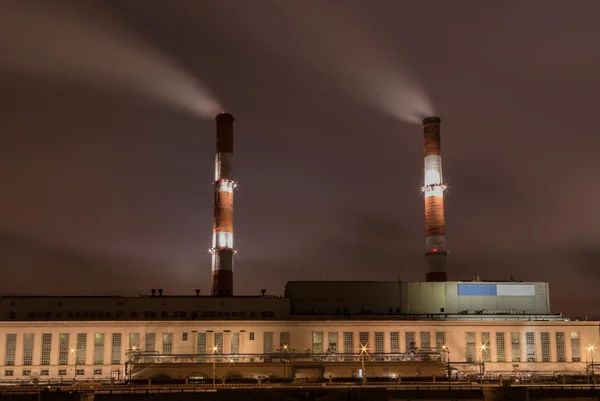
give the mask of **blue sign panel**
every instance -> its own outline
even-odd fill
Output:
[[[458,295],[473,296],[497,296],[497,284],[458,284]]]

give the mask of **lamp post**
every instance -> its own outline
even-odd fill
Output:
[[[77,351],[75,348],[71,348],[70,351],[70,353],[74,355],[75,359],[74,364],[74,381],[76,380],[77,374]]]
[[[479,368],[480,372],[480,376],[479,377],[481,382],[483,380],[484,370],[483,353],[487,348],[486,344],[482,344],[480,347],[480,364]]]
[[[283,366],[283,378],[286,379],[286,361],[285,357],[282,358]],[[283,349],[282,351],[287,353],[288,351],[288,344],[283,344]]]
[[[368,354],[368,343],[365,345],[361,344],[361,353],[360,351],[361,359],[361,368],[362,376],[361,374],[362,384],[364,385],[366,380],[364,358],[364,354]]]
[[[590,353],[591,357],[591,367],[592,381],[592,385],[595,386],[595,374],[594,365],[593,354],[595,350],[595,346],[593,345],[589,345],[587,348],[587,349]],[[589,378],[589,373],[588,376]]]
[[[442,345],[442,350],[444,353],[445,351],[447,355],[446,359],[447,365],[447,371],[449,390],[451,387],[451,374],[450,359],[449,354],[450,356],[450,351],[448,347],[446,345]]]
[[[217,387],[216,386],[216,362],[215,353],[218,353],[218,345],[214,345],[213,348],[212,352],[213,366],[213,388]]]

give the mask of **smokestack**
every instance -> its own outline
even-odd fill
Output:
[[[426,282],[440,282],[447,281],[446,262],[447,249],[446,249],[443,193],[445,189],[443,182],[442,173],[440,130],[441,119],[437,117],[428,117],[423,120],[424,142],[424,183],[423,190],[425,201],[425,242],[426,276]]]
[[[233,296],[233,288],[234,247],[233,238],[233,191],[236,185],[233,179],[233,128],[234,116],[223,111],[215,117],[217,128],[217,143],[215,165],[215,176],[214,185],[215,189],[214,206],[213,240],[210,252],[212,256],[212,275],[211,296]]]

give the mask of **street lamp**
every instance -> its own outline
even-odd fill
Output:
[[[285,357],[283,358],[281,358],[283,363],[283,374],[284,380],[286,377],[286,361]],[[283,344],[283,348],[282,352],[288,352],[288,344]]]
[[[483,378],[484,372],[483,353],[487,348],[486,344],[482,344],[480,347],[480,367],[479,365],[480,373],[480,380],[484,379]]]
[[[594,365],[593,354],[595,350],[595,346],[592,344],[587,347],[587,349],[590,353],[591,357],[591,363],[592,381],[592,385],[595,385],[595,374]],[[589,373],[588,376],[589,378]]]
[[[367,354],[368,356],[368,341],[367,344],[363,345],[364,344],[360,344],[361,348],[360,347],[361,353],[360,351],[361,359],[361,369],[362,375],[361,380],[362,378],[362,384],[366,383],[365,382],[366,377],[365,373],[364,354]]]
[[[214,345],[213,348],[211,355],[214,357],[212,357],[213,361],[213,388],[216,387],[216,359],[214,355],[216,353],[218,353],[218,345]]]
[[[449,348],[445,345],[442,345],[442,351],[447,353],[446,361],[447,363],[447,372],[448,378],[449,390],[451,387],[451,376],[450,357],[450,352]]]
[[[70,351],[70,353],[74,355],[75,359],[74,366],[74,381],[76,380],[77,374],[77,351],[75,348],[71,348]]]

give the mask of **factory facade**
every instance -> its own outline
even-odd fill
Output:
[[[68,380],[79,379],[134,380],[279,377],[287,379],[380,378],[445,376],[455,371],[466,373],[517,375],[524,372],[539,375],[584,374],[593,362],[599,338],[600,322],[572,321],[550,311],[549,283],[514,281],[448,281],[446,265],[447,250],[444,211],[440,131],[441,120],[435,116],[424,120],[425,282],[300,282],[288,282],[283,295],[234,296],[234,256],[233,194],[236,184],[233,175],[233,115],[222,113],[217,116],[217,145],[215,158],[211,292],[210,296],[196,294],[174,296],[159,290],[140,297],[93,296],[71,297],[52,296],[24,297],[0,297],[0,380]]]

